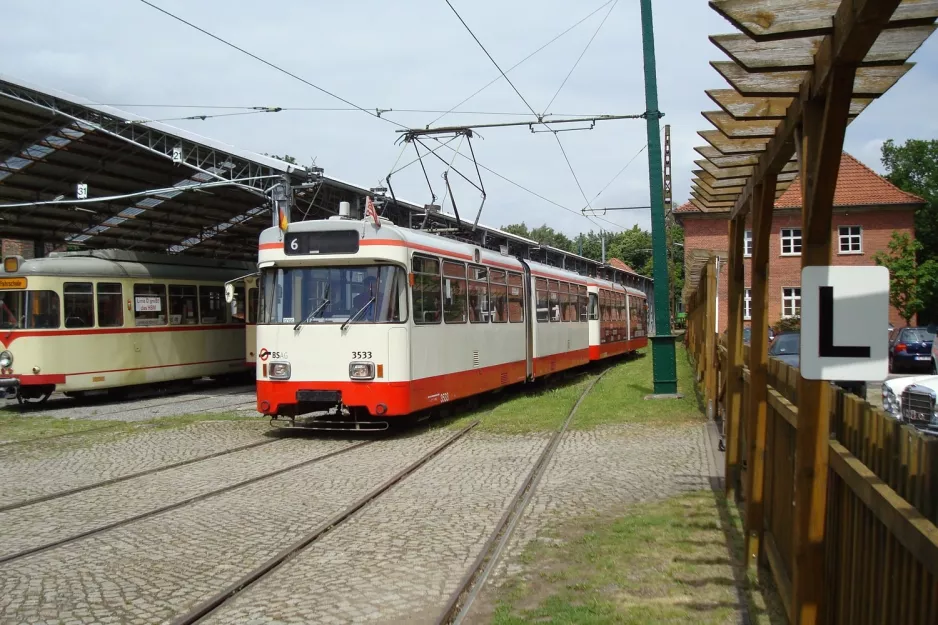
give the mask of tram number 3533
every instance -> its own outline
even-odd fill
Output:
[[[372,351],[352,351],[352,359],[372,359]]]

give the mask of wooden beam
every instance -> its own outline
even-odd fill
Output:
[[[692,179],[692,189],[695,185],[706,196],[710,197],[716,201],[728,201],[738,195],[742,188],[741,185],[737,187],[714,188],[699,179]]]
[[[710,40],[740,66],[748,72],[792,70],[810,70],[814,64],[814,58],[823,40],[824,36],[814,36],[791,40],[755,41],[745,34],[737,33],[733,34],[711,36]],[[896,29],[882,31],[862,61],[863,66],[903,64],[937,28],[933,24]]]
[[[745,186],[745,185],[749,177],[727,178],[718,178],[703,170],[693,170],[691,173],[712,188],[739,187]]]
[[[733,61],[711,62],[711,64],[742,96],[755,97],[763,96],[774,97],[793,97],[799,95],[800,86],[811,72],[803,70],[783,71],[748,72]],[[888,91],[898,80],[914,66],[911,62],[900,65],[864,67],[858,69],[852,89],[853,95],[858,98],[878,98]]]
[[[738,489],[740,477],[741,449],[741,435],[740,428],[742,409],[742,349],[744,270],[743,249],[744,244],[745,222],[741,219],[729,220],[728,290],[727,359],[726,383],[725,462],[725,487],[727,496],[732,496],[737,500],[741,495]]]
[[[826,593],[825,552],[830,419],[830,390],[828,381],[806,379],[799,375],[798,412],[799,417],[795,443],[793,605],[796,622],[802,625],[813,625],[824,621],[823,603]],[[799,160],[802,170],[802,222],[803,226],[802,267],[830,265],[832,208],[848,118],[849,100],[849,86],[854,82],[855,67],[838,65],[831,74],[825,98],[813,98],[805,102],[803,128],[800,132]]]
[[[778,121],[757,119],[747,120],[738,120],[723,111],[706,111],[701,114],[727,137],[735,139],[740,138],[770,138],[774,136]]]
[[[717,167],[708,159],[694,161],[698,166],[716,179],[749,177],[753,172],[753,167],[749,166],[744,167],[726,168]]]
[[[757,41],[798,38],[815,35],[827,35],[836,31],[835,14],[842,5],[841,0],[753,0],[711,0],[710,6],[748,36]],[[938,0],[914,0],[899,5],[887,19],[890,29],[930,23],[938,16]],[[863,4],[854,0],[846,0],[851,4]]]
[[[764,543],[765,456],[767,434],[768,368],[768,304],[769,252],[774,208],[775,182],[770,174],[758,188],[754,198],[756,203],[753,209],[751,279],[751,332],[749,374],[748,455],[745,549],[748,566],[754,569],[758,564]]]
[[[705,280],[703,284],[703,293],[706,300],[706,310],[702,324],[703,335],[705,339],[706,364],[705,375],[705,385],[708,411],[712,418],[716,418],[718,386],[718,382],[716,373],[717,365],[716,317],[717,313],[716,300],[716,292],[717,282],[716,275],[717,261],[716,257],[712,257],[707,263]]]
[[[764,150],[769,139],[731,139],[718,130],[705,130],[703,131],[698,131],[698,135],[702,137],[716,149],[726,156],[745,155],[756,155]]]
[[[727,210],[731,209],[736,204],[732,201],[719,201],[709,198],[698,191],[691,190],[691,195],[695,198],[699,200],[710,209],[723,209]]]
[[[848,51],[859,62],[867,53],[899,4],[899,0],[842,0],[832,23],[834,34],[826,36],[815,58],[814,68],[801,84],[798,96],[789,108],[785,119],[759,159],[752,179],[738,200],[732,215],[745,211],[755,185],[763,179],[767,173],[777,173],[794,152],[794,132],[801,124],[803,113],[803,104],[812,94],[825,93],[833,66],[844,63],[846,56],[842,51]],[[721,7],[729,9],[727,2],[721,2]],[[786,0],[798,5],[801,0]],[[719,11],[714,2],[710,5]]]

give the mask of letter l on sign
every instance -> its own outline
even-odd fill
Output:
[[[888,373],[889,275],[885,267],[852,267],[817,266],[803,268],[801,289],[802,302],[800,371],[804,379],[840,381],[872,381],[885,379]]]

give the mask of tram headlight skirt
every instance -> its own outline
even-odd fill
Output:
[[[268,375],[269,379],[280,380],[286,380],[291,378],[291,366],[289,362],[273,362],[269,364],[268,371]]]
[[[375,378],[375,367],[373,363],[369,362],[360,362],[352,361],[349,366],[349,377],[353,380],[371,380]]]
[[[13,354],[9,351],[2,351],[0,354],[0,367],[6,368],[11,366],[13,362]]]

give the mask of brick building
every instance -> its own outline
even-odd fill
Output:
[[[832,265],[874,265],[873,256],[876,252],[886,251],[893,232],[898,231],[914,235],[914,212],[925,203],[921,198],[899,189],[848,154],[843,153],[834,198],[832,242]],[[773,324],[781,318],[800,315],[801,235],[801,189],[798,179],[776,200],[769,251],[769,322]],[[700,249],[724,252],[728,249],[728,213],[704,213],[691,203],[686,203],[673,211],[685,232],[685,255],[691,250]],[[750,310],[751,256],[751,216],[747,220],[746,240],[744,318],[748,324]],[[726,329],[728,316],[727,289],[727,273],[724,266],[719,275],[719,325],[721,333]],[[890,321],[897,325],[903,322],[897,311],[890,306]]]

